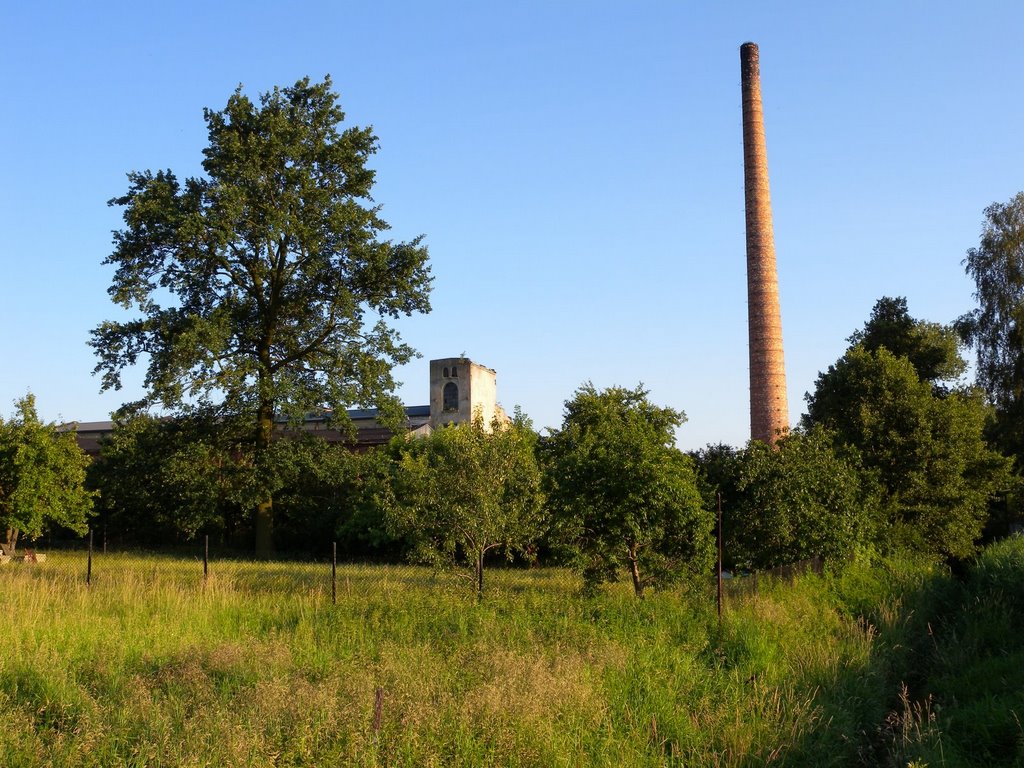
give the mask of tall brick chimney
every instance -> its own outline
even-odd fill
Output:
[[[740,47],[742,94],[747,268],[751,438],[773,445],[780,434],[788,430],[788,412],[781,321],[768,175],[766,147],[760,89],[759,54],[757,45],[748,41]]]

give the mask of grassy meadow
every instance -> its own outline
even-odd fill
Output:
[[[97,555],[91,587],[84,584],[84,555],[54,553],[40,565],[5,565],[0,572],[4,601],[0,627],[0,764],[7,766],[678,766],[1023,765],[1024,740],[1018,719],[1024,712],[1024,627],[1018,602],[1024,585],[1024,541],[989,550],[963,582],[921,561],[852,565],[844,572],[734,588],[719,627],[711,586],[659,593],[637,602],[627,584],[583,597],[572,574],[558,570],[492,570],[483,602],[474,601],[469,585],[413,567],[351,566],[339,567],[337,604],[332,604],[329,565],[213,562],[206,582],[199,561],[151,556]]]

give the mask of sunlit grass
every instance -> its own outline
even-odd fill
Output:
[[[15,766],[267,765],[474,766],[847,765],[892,754],[878,730],[897,700],[899,673],[887,633],[902,626],[903,609],[865,619],[863,605],[896,605],[900,580],[894,575],[801,576],[792,583],[767,581],[728,597],[725,620],[718,626],[710,584],[634,599],[627,585],[614,586],[594,597],[582,596],[575,576],[560,569],[493,569],[482,602],[458,579],[410,566],[338,566],[333,604],[330,563],[259,563],[215,559],[204,579],[201,559],[96,554],[87,586],[85,553],[55,553],[38,565],[5,566],[0,575],[4,598],[0,634],[0,764]]]

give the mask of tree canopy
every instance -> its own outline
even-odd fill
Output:
[[[869,319],[861,330],[856,331],[848,338],[851,348],[859,346],[872,353],[883,347],[896,357],[906,358],[914,367],[919,378],[934,384],[957,379],[966,371],[966,363],[960,353],[959,337],[953,327],[915,319],[909,313],[906,297],[883,297],[876,302]]]
[[[815,557],[838,563],[872,540],[875,533],[877,510],[876,487],[870,475],[863,472],[857,451],[835,449],[834,436],[818,426],[808,431],[797,429],[779,440],[774,449],[759,441],[753,441],[742,451],[723,445],[711,446],[694,454],[706,506],[711,507],[718,492],[722,494],[723,554],[727,567],[746,569],[768,569]]]
[[[145,405],[157,405],[180,413],[196,407],[250,419],[250,445],[259,458],[269,449],[275,416],[298,417],[324,405],[340,415],[349,404],[379,407],[383,419],[397,425],[401,417],[391,370],[415,355],[388,321],[413,313],[429,311],[430,278],[426,250],[419,238],[400,244],[381,238],[388,228],[371,196],[374,173],[366,164],[378,145],[371,128],[339,128],[344,118],[329,78],[318,84],[307,79],[263,94],[255,104],[238,88],[221,111],[204,110],[209,140],[202,163],[205,175],[180,181],[172,171],[130,173],[128,193],[109,202],[124,209],[125,228],[114,233],[114,251],[104,262],[117,268],[109,292],[116,304],[136,312],[133,319],[104,322],[91,333],[104,389],[119,388],[123,369],[145,360]],[[256,505],[256,551],[266,555],[271,548],[272,500],[269,496]]]
[[[0,524],[6,532],[4,550],[9,554],[14,552],[20,535],[35,539],[50,525],[58,525],[81,534],[86,532],[94,494],[84,489],[85,471],[90,459],[79,447],[73,431],[60,432],[54,424],[45,424],[39,420],[33,395],[29,394],[16,402],[16,413],[10,420],[0,420]]]
[[[977,379],[997,408],[999,417],[998,434],[1003,448],[1024,457],[1024,192],[1020,192],[1005,204],[994,203],[984,210],[985,219],[978,247],[969,249],[964,262],[967,274],[974,280],[977,308],[959,319],[958,328],[976,353]]]
[[[101,443],[100,460],[89,466],[89,484],[100,492],[97,510],[100,521],[123,540],[135,544],[164,545],[192,540],[199,532],[230,537],[239,529],[252,530],[239,518],[238,507],[261,496],[251,455],[240,448],[246,436],[229,420],[216,421],[198,413],[165,420],[142,413],[116,419],[111,432]]]
[[[600,391],[586,383],[566,402],[562,428],[546,439],[544,448],[550,505],[558,521],[561,537],[569,546],[588,586],[616,580],[623,569],[630,574],[636,596],[642,597],[646,588],[670,584],[697,573],[710,572],[713,554],[712,514],[701,506],[691,460],[674,446],[674,431],[686,418],[681,411],[652,404],[642,384],[634,389],[615,387]]]
[[[940,396],[927,381],[922,380],[908,357],[897,357],[884,346],[873,352],[856,345],[817,379],[815,391],[807,396],[806,424],[822,426],[836,433],[837,441],[857,448],[867,469],[877,474],[888,518],[884,533],[890,546],[906,545],[947,556],[970,555],[986,521],[989,501],[1010,487],[1010,461],[988,447],[983,436],[989,412],[979,392],[963,387]]]
[[[254,464],[252,455],[240,448],[246,434],[229,421],[212,421],[195,415],[163,420],[142,414],[116,420],[111,434],[102,442],[100,459],[89,466],[89,483],[101,493],[97,505],[98,519],[121,544],[162,546],[189,541],[204,533],[224,545],[241,548],[252,538],[252,516],[244,513],[255,501],[270,491],[275,497],[275,540],[283,551],[325,554],[331,542],[338,543],[340,555],[397,559],[406,545],[387,532],[384,514],[391,492],[393,461],[385,451],[355,452],[302,430],[288,430],[272,443],[269,459],[260,468]]]

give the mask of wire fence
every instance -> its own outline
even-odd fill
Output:
[[[43,550],[22,546],[15,555],[0,555],[0,577],[27,579],[43,583],[78,585],[93,589],[119,588],[142,599],[147,594],[167,587],[260,595],[303,595],[318,602],[336,603],[356,597],[419,589],[462,589],[471,594],[474,575],[467,570],[438,571],[424,566],[339,560],[337,543],[328,543],[320,555],[301,558],[257,560],[241,557],[237,551],[213,545],[207,536],[192,546],[165,552],[111,548],[91,532],[86,538]],[[486,569],[485,592],[521,592],[534,591],[569,596],[583,592],[582,578],[568,567],[555,565],[514,565],[498,562]],[[763,584],[790,581],[804,573],[822,573],[822,560],[814,558],[765,571],[736,573],[720,571],[706,580],[708,599],[715,600],[717,579],[719,611],[728,600],[756,596]],[[609,588],[632,591],[627,579]]]

